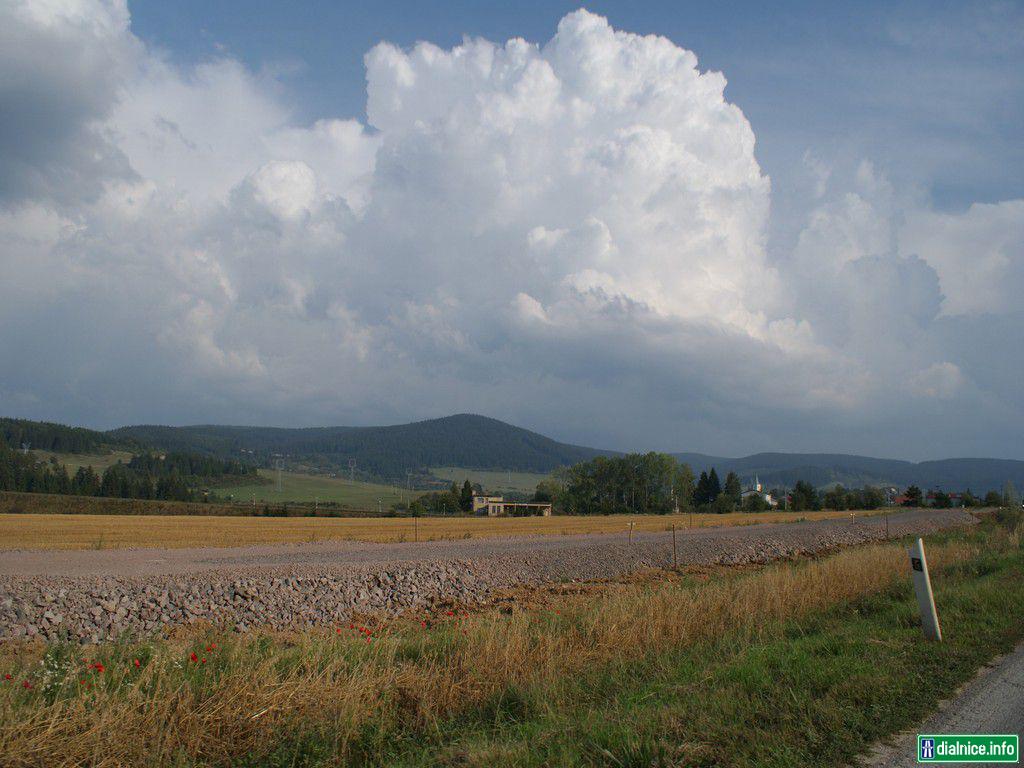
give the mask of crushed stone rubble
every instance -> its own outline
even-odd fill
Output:
[[[538,539],[523,539],[517,548],[458,558],[459,546],[424,546],[426,558],[371,563],[303,562],[288,566],[262,567],[258,564],[180,574],[136,576],[0,576],[0,640],[68,640],[94,643],[119,638],[159,635],[175,625],[203,622],[243,632],[256,628],[281,629],[338,625],[357,613],[395,616],[411,609],[429,610],[442,603],[481,603],[495,590],[568,581],[611,579],[644,569],[672,566],[671,533],[637,534],[631,544],[621,536],[564,536],[564,546],[533,546]],[[679,565],[744,565],[814,554],[885,538],[885,527],[881,516],[848,521],[839,520],[679,532],[678,545]],[[923,515],[892,515],[889,526],[891,537],[922,535],[975,522],[973,515],[953,510]]]

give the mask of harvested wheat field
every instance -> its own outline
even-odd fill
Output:
[[[634,531],[665,532],[675,525],[677,529],[702,528],[858,517],[881,512],[780,512],[651,516],[573,516],[502,518],[470,517],[446,518],[304,518],[189,516],[23,514],[0,514],[0,549],[99,549],[122,548],[226,547],[266,544],[308,543],[330,541],[406,542],[534,535],[562,535],[627,532],[632,524]]]

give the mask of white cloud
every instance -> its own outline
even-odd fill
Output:
[[[900,230],[900,246],[902,251],[918,254],[937,270],[944,295],[942,313],[949,315],[1019,312],[1024,306],[1024,200],[1012,200],[993,204],[975,204],[963,213],[944,213],[926,210],[914,211]]]
[[[798,428],[806,435],[829,423],[868,433],[895,412],[912,419],[921,398],[974,408],[983,397],[985,417],[1020,424],[1021,398],[984,389],[940,325],[956,315],[1020,311],[1022,201],[972,207],[965,213],[937,213],[898,191],[867,161],[845,176],[809,152],[815,205],[792,253],[771,255],[765,247],[772,185],[754,157],[755,134],[740,108],[724,99],[725,76],[700,70],[695,54],[665,39],[613,30],[604,18],[580,10],[565,17],[549,42],[467,40],[449,50],[421,42],[407,51],[382,42],[366,54],[368,123],[331,116],[306,126],[295,121],[280,83],[227,57],[181,67],[133,37],[123,3],[84,2],[13,5],[0,12],[0,63],[16,86],[0,89],[0,103],[15,129],[0,132],[0,356],[28,362],[0,375],[0,404],[23,410],[58,401],[67,412],[30,414],[100,422],[170,420],[387,421],[473,409],[567,432],[683,449],[742,440]]]

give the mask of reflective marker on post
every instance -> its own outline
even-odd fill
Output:
[[[927,640],[941,641],[942,637],[938,617],[936,611],[922,539],[918,538],[909,550],[914,585],[922,620],[922,628]]]

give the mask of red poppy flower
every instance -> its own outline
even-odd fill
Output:
[[[198,657],[196,653],[194,652],[190,654],[190,659],[193,663],[198,661]]]
[[[13,679],[13,676],[10,674],[5,674],[5,676],[4,676],[6,681],[9,681]]]
[[[421,625],[423,628],[427,628],[427,622],[425,621],[421,621]]]
[[[203,657],[200,662],[201,664],[205,664],[207,660],[205,657]]]
[[[133,660],[133,663],[136,668],[140,668],[141,664],[140,660],[136,658],[136,659]]]
[[[446,612],[446,615],[449,617],[453,617],[454,615],[454,613],[450,610]]]
[[[336,633],[339,634],[341,634],[342,631],[340,627],[336,629]]]
[[[105,670],[104,664],[98,662],[91,665],[94,670],[99,673],[103,673]]]
[[[22,687],[27,690],[32,689],[32,684],[28,681],[27,680],[22,682]]]

